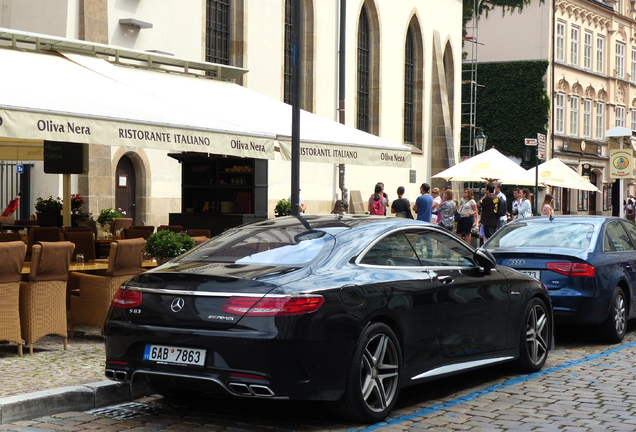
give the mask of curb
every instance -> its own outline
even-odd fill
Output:
[[[70,386],[19,395],[0,398],[0,424],[4,424],[23,420],[27,420],[63,412],[89,410],[115,404],[131,401],[152,393],[145,383],[122,383],[107,380],[98,382],[75,386]]]

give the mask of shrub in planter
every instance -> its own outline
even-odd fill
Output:
[[[178,233],[168,230],[162,230],[153,233],[148,238],[144,246],[144,251],[158,260],[164,260],[173,258],[193,248],[195,244],[194,240],[186,233]]]

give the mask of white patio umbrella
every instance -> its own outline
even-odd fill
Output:
[[[436,178],[443,178],[449,181],[471,181],[475,182],[484,181],[501,181],[502,183],[520,185],[535,185],[535,177],[531,177],[528,172],[515,162],[496,150],[494,147],[487,151],[465,160],[431,177]]]
[[[598,188],[576,172],[571,168],[559,159],[553,158],[534,168],[529,169],[528,173],[532,179],[536,177],[535,170],[538,170],[538,182],[543,185],[557,187],[600,192]]]

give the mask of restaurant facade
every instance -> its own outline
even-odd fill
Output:
[[[4,0],[1,11],[0,58],[12,68],[3,68],[0,75],[10,85],[0,101],[0,159],[5,167],[25,167],[3,183],[3,200],[26,184],[28,197],[21,205],[33,213],[35,198],[81,193],[94,216],[103,208],[120,208],[138,224],[159,225],[172,221],[194,228],[202,224],[229,225],[272,216],[277,200],[290,196],[291,158],[291,119],[288,38],[291,1],[162,1],[160,5],[137,1],[57,0]],[[383,181],[391,200],[398,186],[404,186],[411,201],[419,194],[419,184],[455,162],[459,132],[459,78],[461,59],[461,2],[443,1],[422,9],[421,2],[359,1],[303,1],[302,6],[302,77],[300,134],[301,196],[310,213],[329,213],[336,199],[348,198],[351,213],[365,212],[365,203],[376,182]],[[81,144],[82,169],[60,174],[45,173],[45,154],[59,148],[64,161],[68,144]],[[210,24],[226,23],[221,34]]]

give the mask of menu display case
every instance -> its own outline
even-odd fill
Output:
[[[187,228],[210,229],[213,235],[220,233],[227,229],[244,223],[267,219],[267,160],[233,157],[190,152],[168,154],[182,164],[182,204],[181,213],[170,213],[169,220],[170,225],[181,225]]]

